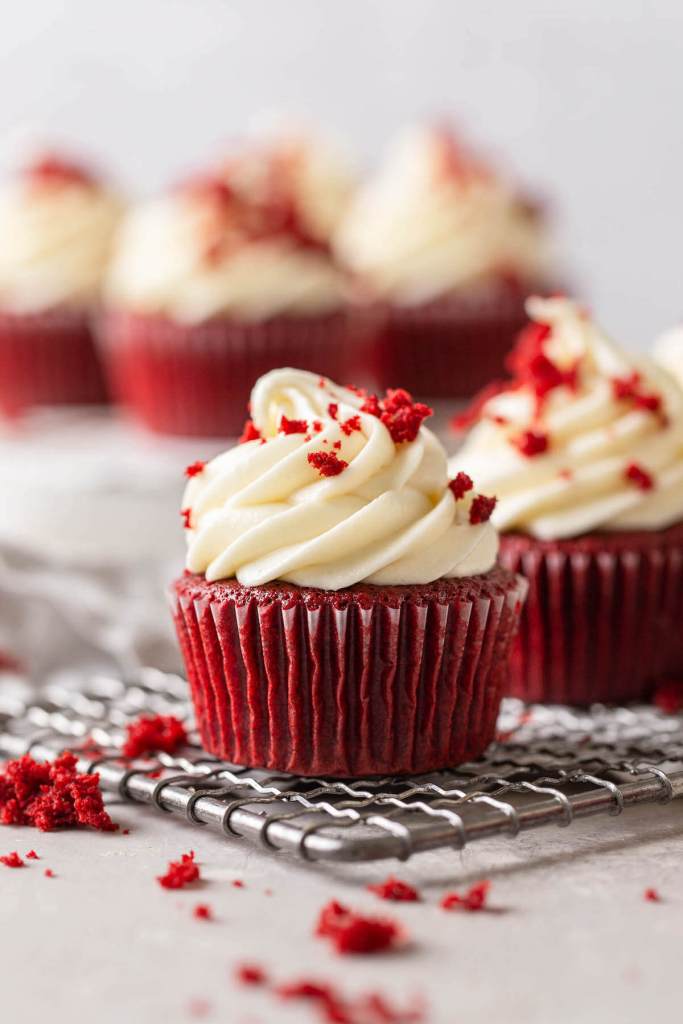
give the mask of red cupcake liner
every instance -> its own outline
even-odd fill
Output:
[[[155,432],[193,436],[237,436],[243,428],[251,388],[258,377],[274,368],[289,366],[329,376],[339,382],[364,383],[377,324],[377,313],[348,309],[318,316],[283,316],[256,323],[240,322],[223,318],[188,326],[165,318],[118,312],[108,313],[103,320],[101,336],[113,391],[125,406]]]
[[[93,339],[88,315],[81,311],[55,310],[41,313],[19,314],[0,311],[0,409],[10,416],[37,405],[96,404],[107,400],[106,385]]]
[[[648,697],[657,678],[670,674],[683,675],[683,523],[662,531],[593,534],[569,540],[541,541],[516,533],[501,537],[500,560],[509,570],[523,574],[529,582],[529,592],[511,659],[511,694],[532,702],[551,702],[584,705],[594,702],[621,703]]]
[[[482,576],[463,580],[442,580],[430,585],[380,588],[362,585],[335,592],[278,584],[249,588],[234,581],[207,583],[202,576],[186,574],[172,587],[173,611],[203,745],[213,754],[236,764],[253,765],[299,774],[345,777],[432,771],[478,757],[493,739],[501,697],[507,683],[507,660],[527,586],[521,578],[497,568]]]
[[[419,398],[469,398],[488,383],[504,374],[504,361],[518,334],[527,321],[524,304],[530,293],[547,293],[549,288],[502,280],[491,287],[464,290],[415,307],[390,307],[386,313],[385,326],[376,346],[374,372],[381,388],[406,386]]]

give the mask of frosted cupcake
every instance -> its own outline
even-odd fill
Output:
[[[409,131],[398,143],[375,178],[357,196],[336,237],[337,250],[343,262],[366,281],[388,308],[388,325],[377,354],[375,368],[382,386],[394,386],[397,380],[407,383],[419,396],[467,397],[502,370],[504,356],[525,320],[523,302],[528,293],[545,289],[548,279],[544,226],[539,208],[484,165],[446,130],[422,128]]]
[[[566,300],[532,300],[527,305],[534,322],[524,330],[510,363],[515,377],[477,405],[473,413],[478,422],[456,458],[457,465],[499,496],[493,519],[501,533],[501,562],[511,570],[523,572],[531,586],[513,659],[513,693],[529,699],[579,703],[641,699],[659,675],[683,672],[683,391],[672,377],[649,360],[629,356],[616,347],[578,306]]]
[[[439,769],[479,755],[493,737],[501,694],[507,682],[507,659],[525,590],[524,581],[496,565],[498,539],[489,519],[495,501],[478,493],[461,474],[449,483],[445,450],[423,423],[431,411],[400,390],[379,400],[302,371],[284,368],[261,377],[252,391],[248,440],[210,462],[193,464],[182,510],[188,541],[187,573],[174,584],[175,619],[203,743],[210,752],[234,762],[311,775],[351,776]]]
[[[240,433],[252,380],[277,365],[294,362],[314,372],[338,374],[355,379],[366,320],[350,302],[349,280],[330,253],[329,238],[350,196],[351,180],[325,149],[310,143],[294,143],[265,150],[252,150],[132,212],[122,229],[108,283],[104,340],[115,389],[124,402],[152,429],[173,434],[235,436]]]
[[[52,154],[33,162],[0,190],[0,408],[10,415],[33,405],[101,402],[105,397],[104,384],[91,333],[91,316],[99,300],[103,275],[120,209],[120,202],[88,169]]]

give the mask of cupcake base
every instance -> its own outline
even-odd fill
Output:
[[[507,683],[507,655],[516,630],[526,588],[525,581],[497,567],[481,577],[422,585],[384,588],[362,585],[334,592],[277,583],[250,588],[233,581],[207,583],[202,576],[186,574],[174,584],[172,595],[175,622],[186,666],[199,729],[205,749],[227,761],[300,774],[345,777],[430,771],[452,766],[480,755],[493,738],[501,697]]]
[[[520,533],[501,536],[500,560],[509,570],[523,574],[529,582],[529,592],[512,656],[510,693],[527,701],[587,705],[594,702],[619,703],[648,698],[657,679],[665,674],[683,675],[683,522],[666,530],[601,533],[562,541],[539,541]]]
[[[255,380],[275,367],[290,366],[326,375],[338,381],[363,382],[367,347],[374,334],[375,316],[367,313],[345,310],[312,317],[281,316],[267,321],[248,323],[222,318],[191,325],[178,323],[167,318],[116,312],[105,316],[102,326],[102,341],[113,390],[122,403],[149,428],[160,433],[193,436],[239,436],[247,413],[249,395]]]
[[[494,284],[464,290],[415,307],[392,306],[387,310],[385,326],[376,348],[374,369],[380,388],[394,387],[404,381],[413,394],[421,398],[468,399],[492,380],[504,375],[504,361],[518,333],[527,321],[524,305],[526,297],[535,290],[533,285],[523,286],[521,282],[502,280]]]
[[[28,314],[0,313],[0,409],[7,415],[15,415],[34,406],[72,404],[98,404],[107,400],[105,382],[92,336],[88,314],[80,311],[55,310],[42,313]]]

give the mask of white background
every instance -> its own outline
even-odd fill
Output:
[[[288,112],[346,136],[367,164],[403,122],[422,115],[449,114],[489,151],[506,156],[519,175],[553,198],[558,232],[574,282],[612,332],[629,344],[646,345],[657,332],[683,316],[681,288],[681,184],[683,180],[683,3],[624,0],[355,0],[31,0],[4,5],[0,25],[0,133],[5,161],[26,135],[71,144],[97,158],[131,193],[152,189],[205,159],[265,112]]]

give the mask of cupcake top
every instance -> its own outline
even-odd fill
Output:
[[[331,255],[329,238],[349,198],[351,180],[325,147],[294,140],[268,149],[253,149],[214,168],[208,175],[197,177],[161,197],[139,206],[127,216],[120,234],[107,285],[108,303],[145,314],[161,314],[182,322],[197,323],[218,316],[230,316],[254,322],[282,314],[313,315],[334,311],[344,304],[349,281]]]
[[[442,578],[482,574],[494,566],[499,539],[489,520],[495,500],[475,493],[471,480],[461,473],[449,483],[445,450],[423,423],[432,411],[401,390],[390,391],[381,399],[299,370],[281,369],[269,373],[256,382],[250,399],[251,416],[240,444],[209,462],[192,464],[182,507],[188,542],[187,568],[213,581],[233,577],[248,587],[276,580],[333,591],[361,582],[380,585],[423,584]]]
[[[0,307],[15,313],[34,313],[62,307],[87,307],[98,298],[115,228],[121,212],[120,201],[85,167],[55,155],[47,155],[31,163],[15,178],[4,185],[0,195]]]
[[[542,226],[538,210],[470,153],[448,131],[425,127],[413,129],[402,137],[375,178],[359,192],[335,239],[340,258],[357,273],[363,275],[376,292],[398,304],[408,306],[428,302],[460,288],[501,276],[535,281],[537,287],[547,256],[544,250]]]
[[[683,385],[683,325],[670,329],[660,336],[655,343],[654,354],[656,361],[671,373]]]
[[[479,486],[494,489],[499,499],[492,519],[500,530],[520,530],[542,539],[561,539],[599,530],[663,529],[683,519],[683,392],[674,379],[650,360],[627,355],[614,345],[579,306],[567,299],[528,299],[527,310],[533,321],[523,332],[508,362],[514,379],[493,387],[476,402],[469,419],[478,421],[456,458],[458,467],[476,476]]]

